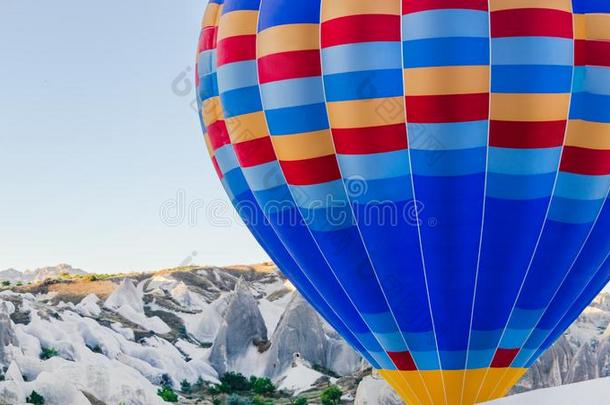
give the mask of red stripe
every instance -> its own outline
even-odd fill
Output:
[[[563,154],[560,169],[561,171],[586,175],[606,175],[610,174],[610,150],[600,150],[569,146],[565,146]]]
[[[238,36],[226,38],[218,42],[217,49],[217,65],[221,66],[225,64],[247,60],[252,60],[256,59],[256,35],[241,35],[243,36]]]
[[[491,364],[491,368],[505,368],[510,366],[517,355],[520,349],[498,349],[495,354]]]
[[[487,120],[489,115],[489,93],[482,93],[478,94],[450,95],[420,96],[406,96],[407,118],[409,122],[418,123],[432,123],[459,122]]]
[[[564,140],[567,122],[565,120],[555,121],[534,122],[506,121],[498,121],[492,120],[490,123],[490,146],[510,148],[545,148],[561,146]]]
[[[488,0],[420,0],[416,1],[412,0],[402,0],[403,15],[422,11],[440,9],[468,9],[486,11],[488,10]]]
[[[326,156],[309,159],[293,161],[279,161],[288,184],[293,185],[305,185],[320,184],[340,179],[340,174],[335,155],[328,155]]]
[[[230,144],[230,140],[225,122],[224,120],[219,120],[208,126],[208,134],[212,147],[214,151],[225,145]]]
[[[575,46],[575,64],[579,66],[583,66],[587,65],[592,66],[599,66],[610,67],[610,41],[597,41],[577,40]]]
[[[336,152],[340,154],[365,154],[386,152],[405,149],[407,148],[407,136],[405,124],[390,125],[377,127],[342,129],[333,129],[332,131]]]
[[[199,41],[198,48],[199,52],[214,49],[215,47],[217,36],[217,27],[206,27],[201,31]]]
[[[492,37],[540,36],[557,37],[573,39],[572,14],[561,10],[543,9],[515,9],[492,12],[490,19]]]
[[[399,370],[406,371],[413,371],[417,370],[414,360],[412,356],[409,352],[387,352],[388,355]]]
[[[261,84],[282,80],[296,78],[321,76],[320,54],[319,50],[306,50],[304,51],[296,51],[279,53],[266,56],[258,59],[259,80]]]
[[[211,159],[213,166],[218,176],[221,180],[223,179],[224,175],[221,170],[218,164],[217,160],[215,156],[214,155]]]
[[[356,15],[337,18],[323,23],[321,29],[321,44],[322,48],[345,44],[356,43],[382,41],[401,41],[400,16],[396,15],[385,15],[377,14],[375,15]]]
[[[276,160],[276,156],[269,136],[265,137],[243,142],[233,144],[239,162],[242,167],[251,167],[270,162]]]

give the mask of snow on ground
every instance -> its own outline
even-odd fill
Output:
[[[553,388],[543,389],[513,396],[498,400],[486,403],[492,405],[595,405],[608,404],[610,401],[610,378],[605,378]]]
[[[298,364],[296,367],[290,368],[279,378],[276,381],[280,390],[283,389],[294,392],[296,394],[308,390],[320,378],[324,375],[302,364]]]

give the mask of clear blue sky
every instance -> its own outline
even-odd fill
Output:
[[[206,0],[110,0],[97,2],[77,0],[1,0],[0,8],[0,269],[11,267],[23,269],[66,262],[89,271],[104,272],[149,270],[177,265],[188,260],[193,251],[197,252],[194,262],[202,264],[222,264],[260,261],[267,258],[245,229],[233,217],[209,218],[210,207],[221,207],[226,198],[207,158],[196,114],[192,108],[194,90],[188,93],[191,77],[200,20]],[[185,197],[181,207],[184,219],[171,203],[181,194]]]

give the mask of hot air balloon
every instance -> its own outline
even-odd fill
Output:
[[[211,0],[204,15],[198,50],[197,83],[200,112],[210,157],[229,197],[255,238],[311,305],[395,388],[408,404],[471,404],[505,396],[546,348],[554,342],[610,279],[610,98],[610,0]]]

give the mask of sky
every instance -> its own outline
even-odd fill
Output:
[[[217,265],[257,262],[268,259],[233,213],[208,158],[194,106],[193,67],[200,22],[206,0],[109,0],[97,2],[78,0],[1,0],[0,8],[0,269],[11,268],[22,270],[65,263],[93,272],[146,271],[192,263]]]

